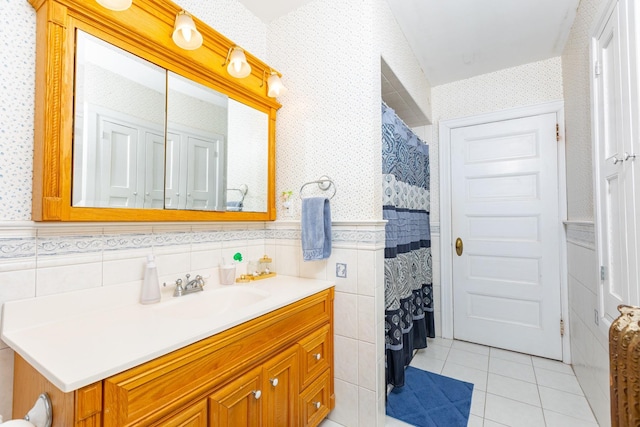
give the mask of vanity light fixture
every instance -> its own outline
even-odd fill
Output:
[[[132,0],[96,0],[98,4],[108,9],[115,11],[123,11],[128,9],[132,4]]]
[[[262,83],[260,87],[264,86],[266,74],[269,73],[269,76],[266,80],[268,91],[267,95],[270,97],[275,98],[286,93],[287,89],[283,84],[281,80],[281,74],[271,69],[267,72],[265,68],[263,75]]]
[[[172,38],[175,44],[181,48],[187,50],[193,50],[199,48],[203,42],[202,34],[198,31],[191,15],[182,9],[176,16],[176,18]]]
[[[237,46],[231,46],[229,50],[223,66],[227,65],[227,70],[230,75],[237,78],[243,78],[248,76],[251,72],[251,67],[247,61],[245,54],[243,49]]]

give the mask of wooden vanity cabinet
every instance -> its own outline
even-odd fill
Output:
[[[65,393],[56,388],[17,354],[14,373],[14,413],[26,413],[42,390],[46,390],[52,398],[54,418],[53,427],[116,427],[139,426],[229,427],[254,426],[277,427],[317,426],[335,406],[333,374],[333,309],[334,289],[330,288],[294,303],[73,392]]]

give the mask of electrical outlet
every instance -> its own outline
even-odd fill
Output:
[[[336,263],[336,277],[342,278],[346,278],[347,276],[347,264],[345,263]]]
[[[599,325],[599,314],[597,309],[594,309],[594,320],[596,325]]]

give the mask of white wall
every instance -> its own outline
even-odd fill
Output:
[[[367,230],[367,226],[359,225],[353,230],[363,233],[384,231],[379,221],[382,217],[381,148],[381,58],[382,56],[425,113],[429,114],[430,87],[391,13],[385,0],[344,1],[340,0],[316,0],[269,24],[267,46],[271,63],[285,75],[283,81],[290,91],[280,99],[283,105],[278,114],[277,139],[277,191],[294,190],[293,205],[287,217],[299,219],[300,200],[297,193],[303,183],[328,175],[336,182],[337,194],[331,201],[332,217],[338,223],[350,224],[373,221],[377,228]],[[358,245],[354,256],[342,258],[351,265],[357,264],[357,287],[337,280],[335,305],[336,309],[336,408],[329,417],[346,426],[384,426],[384,323],[383,254],[384,240],[382,236],[375,245]],[[299,274],[306,277],[334,277],[335,264],[330,260],[326,265],[302,263]],[[306,188],[305,195],[313,194],[312,189]],[[278,205],[279,219],[284,213]],[[342,248],[338,245],[336,254],[341,254]]]
[[[566,146],[568,213],[570,222],[567,224],[570,322],[571,330],[571,347],[574,371],[600,425],[610,426],[608,379],[608,337],[595,323],[594,311],[598,306],[598,264],[595,246],[592,150],[591,130],[589,36],[600,9],[607,0],[581,0],[574,23],[562,56],[565,105]]]
[[[168,279],[190,271],[214,274],[220,258],[241,251],[246,259],[256,259],[266,253],[274,254],[275,268],[282,274],[336,280],[336,362],[336,382],[338,407],[330,416],[348,426],[384,425],[383,309],[383,270],[384,226],[381,222],[381,166],[380,59],[382,55],[428,115],[429,85],[390,14],[385,0],[354,2],[315,0],[267,27],[236,0],[178,1],[190,12],[283,73],[289,93],[281,98],[277,134],[277,190],[294,189],[292,212],[286,213],[278,205],[278,217],[293,219],[274,223],[192,224],[35,224],[30,221],[33,132],[35,41],[35,13],[25,0],[0,1],[0,25],[4,49],[0,49],[0,109],[0,302],[120,283],[141,284],[145,254],[156,253],[161,277]],[[300,262],[299,198],[297,192],[303,183],[325,174],[335,179],[339,190],[332,201],[334,249],[330,260],[308,263]],[[0,413],[7,417],[11,412],[13,351],[0,341]],[[348,278],[335,278],[335,263],[347,263]]]

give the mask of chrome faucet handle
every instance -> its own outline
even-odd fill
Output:
[[[175,285],[176,285],[173,296],[176,297],[180,296],[183,294],[184,288],[182,285],[183,282],[182,279],[178,278],[177,280],[176,278]],[[163,285],[165,287],[167,286],[166,282],[164,282]]]
[[[196,285],[200,287],[201,289],[204,288],[205,284],[204,278],[200,275],[196,275],[195,279],[196,283]]]

